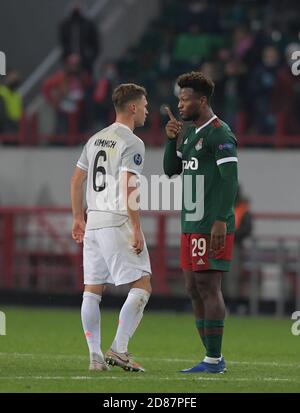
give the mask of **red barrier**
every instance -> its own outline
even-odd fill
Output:
[[[48,136],[42,135],[38,129],[38,123],[36,113],[30,116],[24,115],[20,121],[18,134],[0,134],[0,143],[14,144],[22,146],[27,145],[55,144],[70,146],[82,144],[89,138],[90,133],[81,133],[79,130],[79,121],[78,116],[70,114],[68,120],[68,133],[59,135],[52,134]],[[246,112],[238,112],[236,118],[236,124],[235,131],[238,141],[239,147],[247,146],[248,147],[269,147],[273,148],[296,147],[300,147],[300,134],[290,135],[286,133],[286,119],[283,113],[276,114],[276,129],[273,135],[263,135],[256,133],[247,134],[247,130],[249,122]],[[161,116],[158,111],[154,111],[151,115],[150,128],[139,130],[139,136],[144,140],[146,145],[158,147],[164,145],[165,139],[164,127],[161,121]]]
[[[72,216],[69,208],[27,207],[0,207],[0,287],[6,289],[15,289],[27,291],[56,292],[61,293],[81,291],[83,287],[82,266],[82,246],[75,243],[71,238],[71,232]],[[168,294],[172,292],[172,283],[175,279],[181,283],[184,292],[182,272],[179,267],[179,242],[180,236],[178,232],[178,238],[169,240],[167,228],[168,220],[175,217],[179,219],[179,212],[143,211],[142,215],[144,220],[152,221],[143,227],[149,228],[145,232],[153,273],[153,289],[155,293]],[[287,220],[300,221],[300,214],[278,213],[262,213],[253,215],[255,220]],[[272,237],[270,239],[281,241],[286,240],[299,240],[299,237]]]

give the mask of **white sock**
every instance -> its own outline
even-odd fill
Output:
[[[95,358],[94,354],[95,355],[99,355],[103,360],[103,355],[100,348],[101,347],[100,338],[100,310],[99,306],[102,296],[89,292],[84,292],[81,310],[81,316],[83,328],[86,339],[88,346],[91,360]]]
[[[221,362],[222,356],[219,358],[214,358],[206,356],[203,361],[207,363],[214,364],[218,364],[219,362],[220,360]]]
[[[143,312],[146,305],[149,299],[150,295],[146,290],[137,288],[132,288],[129,292],[128,296],[120,312],[119,319],[119,323],[115,338],[113,342],[111,347],[113,351],[122,353],[127,352],[129,339],[132,337],[138,326],[143,316]]]

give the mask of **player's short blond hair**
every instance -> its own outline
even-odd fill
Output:
[[[143,96],[147,97],[147,93],[145,88],[141,86],[131,83],[127,83],[129,84],[122,84],[117,87],[113,92],[112,96],[112,100],[116,111],[120,111],[124,110],[125,106],[128,102],[140,99]]]

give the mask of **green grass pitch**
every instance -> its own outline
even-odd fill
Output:
[[[215,392],[300,392],[300,336],[293,336],[291,332],[292,320],[269,318],[247,318],[227,317],[223,350],[229,371],[223,375],[186,375],[178,373],[179,369],[191,367],[203,357],[203,350],[200,344],[191,314],[145,312],[143,321],[132,341],[129,349],[146,369],[146,373],[130,373],[116,367],[107,372],[89,372],[87,348],[81,327],[80,309],[37,309],[21,307],[0,308],[6,315],[6,335],[0,336],[0,392],[96,392],[100,393],[143,392],[188,392],[198,393]],[[118,314],[114,311],[102,311],[102,325],[103,351],[108,348],[114,336]]]

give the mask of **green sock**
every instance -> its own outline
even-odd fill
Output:
[[[208,357],[217,358],[221,357],[221,353],[222,341],[224,325],[224,320],[205,320],[204,323],[205,338],[206,348],[207,353],[206,354]]]
[[[206,349],[205,335],[205,331],[204,326],[205,320],[201,319],[197,319],[195,323],[196,323],[196,327],[198,331],[203,344]]]

